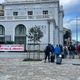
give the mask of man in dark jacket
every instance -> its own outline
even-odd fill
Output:
[[[48,44],[48,47],[47,45],[44,51],[45,53],[45,62],[46,64],[46,60],[48,56],[48,62],[50,62],[50,52],[52,52],[52,49],[51,44]]]
[[[75,50],[75,46],[71,45],[73,44],[71,42],[69,48],[68,46],[69,53],[69,57],[73,59],[74,59],[75,53],[74,54]]]

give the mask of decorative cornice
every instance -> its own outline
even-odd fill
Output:
[[[11,1],[13,0],[7,0],[2,4],[6,5],[11,4],[30,4],[34,3],[32,4],[37,3],[49,3],[53,2],[54,3],[59,2],[59,0],[20,0],[22,1],[17,0],[13,1],[15,0]]]

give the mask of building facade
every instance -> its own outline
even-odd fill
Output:
[[[0,6],[0,16],[4,16],[4,7],[1,3]]]
[[[0,41],[4,42],[5,41],[12,41],[16,43],[17,44],[25,44],[26,46],[26,50],[27,48],[27,44],[29,43],[33,43],[31,42],[30,42],[28,37],[25,35],[29,35],[29,32],[30,28],[34,27],[35,25],[39,27],[40,27],[41,31],[42,29],[43,34],[43,38],[41,38],[41,40],[40,44],[42,44],[46,46],[46,44],[50,43],[54,45],[57,44],[62,44],[63,46],[63,16],[64,18],[63,8],[61,5],[60,7],[59,0],[5,0],[4,4],[3,2],[4,8],[4,16],[0,16]],[[42,50],[43,48],[45,46],[42,46]]]

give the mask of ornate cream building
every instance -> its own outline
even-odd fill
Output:
[[[63,46],[63,20],[64,14],[63,7],[59,5],[59,0],[5,0],[5,2],[1,4],[4,5],[4,16],[0,16],[0,41],[13,41],[17,44],[25,44],[26,46],[26,50],[27,48],[27,44],[30,43],[31,43],[28,39],[28,38],[29,37],[25,36],[29,34],[29,30],[30,28],[36,26],[34,25],[41,27],[39,28],[43,31],[43,35],[44,35],[42,39],[41,40],[40,44],[42,44],[42,50],[45,45],[46,47],[46,44],[50,43],[54,45],[57,44],[62,44]]]
[[[4,7],[1,3],[0,6],[0,16],[4,16]]]

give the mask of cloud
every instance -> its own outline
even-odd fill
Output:
[[[78,3],[80,0],[60,0],[60,4],[64,6],[64,7],[68,7]]]
[[[80,8],[79,10],[80,4],[80,0],[60,0],[60,4],[63,5],[64,11],[64,25],[63,23],[64,27],[71,29],[72,33],[72,39],[75,39],[76,41],[76,33],[78,33],[78,37],[80,42],[80,36],[79,38],[80,32],[80,20],[77,20],[77,32],[76,29],[76,19],[75,19],[77,15],[79,19],[80,17],[79,18],[80,14]]]
[[[60,0],[60,4],[63,5],[64,10],[64,14],[65,16],[63,17],[71,17],[69,18],[76,16],[76,15],[80,16],[80,8],[79,10],[80,4],[80,0]]]
[[[4,0],[0,0],[0,3],[4,2]]]
[[[67,28],[71,29],[72,32],[72,39],[75,39],[76,40],[76,38],[78,36],[78,40],[80,41],[80,36],[79,36],[80,35],[80,19],[78,18],[79,20],[76,20],[76,18],[70,20],[64,21],[64,25]],[[76,35],[78,35],[76,36]]]
[[[71,1],[74,1],[72,0],[60,0],[60,4],[65,5],[69,4]]]

